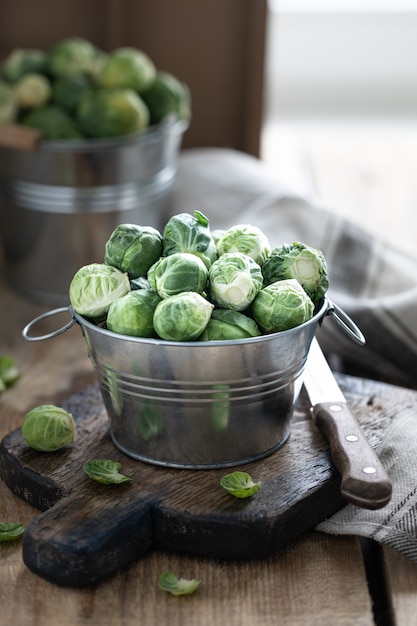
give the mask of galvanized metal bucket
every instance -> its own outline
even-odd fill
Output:
[[[109,416],[111,435],[116,446],[128,455],[142,461],[165,466],[197,469],[226,467],[248,462],[267,456],[282,446],[289,438],[291,417],[302,383],[302,374],[313,336],[326,315],[331,314],[355,340],[362,342],[362,334],[350,318],[334,304],[325,299],[311,320],[291,330],[249,339],[207,342],[171,342],[155,339],[146,339],[116,334],[93,324],[68,308],[57,309],[37,317],[23,329],[23,338],[33,341],[47,339],[65,331],[77,322],[81,327],[98,380],[105,407]],[[71,315],[68,323],[50,334],[35,337],[30,334],[35,324],[46,317],[66,311]]]
[[[70,281],[78,268],[89,263],[102,261],[105,242],[119,223],[138,223],[160,228],[164,222],[164,213],[176,172],[178,152],[187,123],[176,120],[169,120],[132,137],[96,140],[42,142],[36,151],[19,150],[0,146],[0,235],[5,257],[5,276],[12,287],[33,300],[50,305],[68,304],[68,289]]]

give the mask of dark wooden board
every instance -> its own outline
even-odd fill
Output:
[[[340,478],[332,463],[327,444],[310,419],[303,395],[296,408],[290,439],[282,448],[267,458],[233,468],[248,471],[254,479],[262,481],[261,490],[250,499],[237,499],[225,492],[219,484],[221,477],[230,470],[185,470],[155,466],[132,459],[118,450],[111,440],[107,418],[97,385],[92,385],[61,404],[74,415],[77,437],[74,444],[54,453],[40,453],[30,449],[23,440],[19,428],[6,436],[0,446],[0,474],[10,489],[42,512],[25,530],[23,542],[23,560],[31,570],[50,581],[64,586],[83,587],[108,577],[135,560],[152,548],[224,559],[256,559],[275,553],[295,538],[338,510],[345,504],[339,493]],[[350,398],[372,445],[377,445],[393,415],[381,405],[375,409],[357,390]],[[82,470],[83,462],[96,458],[106,458],[121,462],[121,472],[132,477],[132,482],[119,485],[102,485],[88,478]],[[351,377],[346,378],[352,387]]]

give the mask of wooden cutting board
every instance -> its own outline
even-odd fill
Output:
[[[295,411],[290,439],[282,448],[267,458],[228,470],[183,470],[150,465],[130,458],[116,448],[110,437],[107,418],[97,385],[92,385],[61,404],[74,415],[77,435],[75,443],[55,453],[39,453],[29,448],[23,440],[19,428],[6,436],[0,446],[0,474],[11,490],[42,512],[25,530],[23,541],[23,560],[32,571],[59,585],[78,587],[87,586],[113,574],[151,549],[161,549],[221,559],[255,559],[270,555],[344,506],[339,490],[340,478],[331,461],[327,443],[308,416],[307,400],[301,396]],[[360,394],[351,396],[351,403],[372,445],[378,444],[392,416],[380,407],[368,407]],[[86,460],[105,458],[121,462],[121,472],[132,477],[132,482],[119,485],[102,485],[88,478],[81,467]],[[255,480],[263,481],[261,489],[250,499],[237,499],[225,492],[219,483],[222,475],[236,469],[249,472]]]

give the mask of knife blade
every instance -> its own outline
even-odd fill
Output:
[[[319,430],[328,440],[333,461],[341,476],[341,495],[349,502],[366,509],[380,509],[390,501],[392,493],[392,483],[376,453],[368,441],[356,418],[351,411],[315,336],[312,341],[304,372],[303,381],[311,403],[311,413]]]

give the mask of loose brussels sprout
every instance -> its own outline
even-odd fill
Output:
[[[108,56],[102,67],[101,71],[98,76],[98,84],[104,88],[128,88],[140,93],[152,84],[156,75],[156,69],[154,64],[150,58],[142,51],[132,47],[123,47],[112,51]]]
[[[109,265],[113,266],[128,274],[130,279],[135,279],[141,277],[146,277],[149,268],[160,258],[162,251],[162,237],[158,230],[149,226],[141,226],[133,224],[120,224],[112,233],[105,245],[105,251],[104,262]]]
[[[73,74],[75,75],[64,76],[60,77],[53,82],[52,89],[52,97],[55,104],[73,114],[75,113],[83,97],[92,91],[92,83],[89,77],[84,74]]]
[[[82,267],[75,274],[70,284],[69,291],[69,296],[70,302],[74,310],[81,315],[92,318],[101,318],[106,315],[112,302],[125,295],[130,291],[130,284],[128,275],[122,272],[116,268],[106,264],[93,263]]]
[[[52,91],[50,82],[47,77],[40,74],[32,73],[24,75],[16,84],[14,88],[14,94],[16,103],[19,108],[40,108],[46,105],[50,98]]]
[[[306,245],[300,242],[293,242],[291,245],[285,244],[273,249],[269,257],[262,266],[262,271],[264,279],[264,285],[268,285],[277,281],[290,278],[296,279],[315,303],[321,300],[326,293],[329,286],[328,274],[326,261],[322,252]]]
[[[10,83],[15,83],[23,76],[28,73],[45,73],[46,65],[47,53],[41,50],[29,48],[19,48],[13,50],[6,58],[3,63],[2,70],[4,79]]]
[[[14,98],[14,94],[12,89],[7,83],[0,81],[0,123],[7,123],[14,122],[16,118],[17,114],[17,108],[16,103]]]
[[[47,55],[47,65],[48,71],[54,78],[58,77],[90,72],[93,65],[96,61],[97,55],[97,49],[92,43],[85,39],[80,37],[74,37],[61,40],[51,47]]]
[[[199,338],[200,341],[227,340],[232,340],[241,339],[259,336],[261,333],[255,321],[251,318],[241,312],[229,309],[214,309],[205,330]]]
[[[106,320],[107,328],[114,332],[127,335],[143,337],[151,337],[155,336],[153,324],[153,318],[156,307],[161,299],[156,293],[150,290],[142,289],[138,289],[128,293],[114,301],[110,306],[108,311]]]
[[[46,452],[55,451],[74,441],[75,439],[75,427],[72,415],[62,408],[52,405],[41,405],[28,412],[25,416],[21,427],[21,431],[23,438],[28,445],[36,450]]]
[[[250,474],[240,471],[236,471],[222,477],[220,481],[221,486],[229,493],[235,497],[240,498],[246,498],[252,496],[260,490],[262,481],[254,482]]]
[[[78,125],[83,135],[87,138],[103,138],[133,134],[143,130],[149,125],[149,110],[139,95],[131,89],[121,88],[108,90],[99,90],[88,93],[81,99],[76,115]]]
[[[147,275],[151,288],[155,290],[161,298],[166,298],[185,291],[192,291],[202,294],[206,288],[208,276],[208,271],[203,261],[196,255],[189,253],[175,253],[166,257],[161,257],[149,270]]]
[[[217,243],[217,249],[219,256],[228,252],[240,252],[251,257],[261,266],[270,253],[271,247],[267,237],[258,227],[247,224],[239,224],[228,229]]]
[[[191,112],[190,93],[186,85],[171,74],[166,72],[158,71],[155,79],[150,86],[141,94],[150,111],[150,118],[151,124],[156,124],[160,122],[165,118],[171,115],[183,120],[189,121],[191,117]]]
[[[217,252],[215,244],[209,228],[209,219],[197,210],[192,215],[187,213],[183,213],[175,215],[170,218],[165,226],[163,233],[163,255],[167,256],[177,252],[187,252],[195,254],[201,258],[208,269],[217,258]]]
[[[213,263],[209,270],[209,298],[220,307],[232,309],[239,311],[245,310],[255,298],[262,287],[262,274],[260,266],[249,256],[239,252],[233,253],[224,253]]]
[[[157,305],[154,316],[154,327],[159,337],[166,340],[175,341],[194,341],[199,337],[206,327],[211,315],[214,306],[198,293],[194,292],[183,292],[165,299],[164,299]]]
[[[296,279],[286,279],[271,284],[263,288],[259,293],[253,302],[252,309],[253,316],[258,325],[265,333],[280,332],[297,326],[307,321],[312,317],[315,305]]]
[[[31,110],[22,120],[22,124],[40,130],[45,140],[77,139],[81,139],[82,137],[75,124],[66,111],[54,105],[50,105],[43,108]]]

